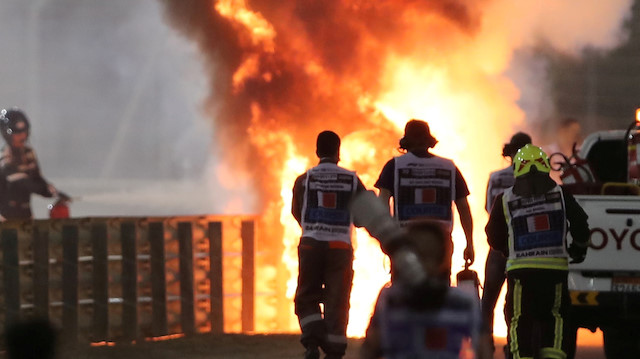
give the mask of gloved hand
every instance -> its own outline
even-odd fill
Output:
[[[67,202],[71,202],[72,200],[72,198],[68,195],[65,193],[61,191],[57,191],[57,194],[58,200]]]
[[[422,286],[427,280],[427,274],[413,248],[407,246],[403,246],[398,248],[389,255],[396,274],[396,279],[404,283],[411,288],[416,288]]]
[[[571,257],[571,261],[569,263],[573,264],[582,263],[585,259],[586,258],[587,246],[580,246],[575,243],[572,243],[567,250],[570,257]]]

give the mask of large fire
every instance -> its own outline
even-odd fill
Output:
[[[213,90],[209,109],[217,119],[219,138],[227,159],[238,173],[252,176],[262,204],[258,251],[263,256],[257,264],[258,286],[270,286],[278,292],[273,300],[257,300],[257,331],[298,331],[292,300],[297,276],[297,244],[301,231],[290,213],[292,187],[296,176],[315,164],[314,147],[316,134],[325,129],[335,130],[343,139],[340,165],[356,170],[367,187],[372,188],[384,163],[398,153],[395,149],[405,123],[411,118],[426,119],[439,142],[434,150],[436,154],[453,159],[466,179],[471,192],[469,199],[473,215],[476,261],[473,267],[483,277],[487,246],[483,229],[487,218],[484,208],[486,183],[490,172],[508,165],[500,156],[501,147],[516,130],[526,130],[523,113],[516,104],[521,92],[504,74],[515,48],[529,41],[526,30],[516,31],[510,11],[519,15],[524,24],[534,28],[538,25],[525,10],[517,9],[511,1],[416,0],[308,0],[204,0],[188,2],[189,6],[173,1],[163,1],[173,23],[198,42],[211,64]],[[355,272],[348,336],[363,336],[378,291],[388,279],[388,268],[377,242],[359,230],[355,239]],[[452,270],[454,274],[463,267],[464,236],[458,222],[453,233],[455,247]],[[504,320],[496,318],[496,334],[505,335]],[[522,5],[546,8],[538,2],[524,1]],[[275,273],[275,279],[261,279],[261,273]],[[628,5],[630,1],[620,0],[618,6]]]
[[[374,94],[361,87],[355,95],[353,89],[346,89],[351,96],[337,101],[355,100],[361,114],[348,132],[340,130],[349,119],[341,117],[339,113],[332,114],[321,127],[293,129],[278,128],[276,118],[267,118],[257,102],[251,104],[251,124],[248,131],[250,141],[277,165],[271,169],[279,187],[280,198],[272,198],[281,209],[278,221],[264,220],[267,226],[283,226],[283,261],[287,278],[286,297],[290,315],[289,327],[280,330],[296,330],[297,326],[291,303],[295,289],[297,273],[296,245],[301,232],[290,214],[292,188],[294,179],[317,161],[308,155],[315,138],[315,130],[334,129],[343,134],[342,166],[356,169],[367,187],[372,188],[382,166],[393,154],[394,141],[381,141],[372,128],[386,128],[390,139],[398,139],[406,121],[411,118],[427,119],[440,143],[436,148],[438,153],[455,160],[465,175],[474,196],[470,200],[476,223],[475,231],[477,259],[476,269],[482,273],[487,250],[482,230],[486,217],[484,213],[484,190],[489,172],[504,165],[499,156],[500,144],[524,117],[511,101],[518,95],[514,89],[496,79],[488,78],[489,72],[481,66],[494,63],[485,53],[482,63],[474,64],[465,60],[475,55],[474,47],[452,46],[444,43],[427,46],[416,41],[414,49],[404,48],[401,53],[371,37],[368,41],[381,65],[378,74],[379,89]],[[354,277],[348,336],[363,336],[378,291],[388,280],[388,267],[377,243],[362,231],[358,231],[355,247]],[[260,13],[250,10],[244,1],[221,0],[215,3],[214,9],[221,15],[233,21],[235,25],[245,28],[253,46],[261,49],[260,54],[273,54],[276,32]],[[454,41],[467,42],[471,13],[460,4],[456,9],[465,22],[459,23],[432,9],[421,9],[430,12],[431,16],[421,16],[419,11],[406,11],[408,34],[428,33],[430,28],[448,28]],[[295,52],[307,58],[303,71],[317,82],[317,92],[339,92],[346,86],[362,86],[358,79],[346,77],[346,83],[326,71],[318,60],[314,60],[314,52],[303,43]],[[252,54],[245,58],[233,75],[233,86],[237,92],[249,78],[259,78],[268,83],[274,74],[260,67],[258,55]],[[463,267],[462,253],[465,243],[460,227],[454,230],[455,249],[453,271]],[[338,103],[337,108],[346,106]]]

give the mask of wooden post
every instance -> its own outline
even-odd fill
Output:
[[[93,297],[92,340],[97,341],[106,341],[108,338],[108,332],[109,322],[108,318],[109,306],[108,300],[109,296],[108,255],[108,247],[107,243],[108,235],[106,223],[94,223],[91,228],[91,235],[93,264],[92,279]]]
[[[63,261],[62,276],[63,303],[62,316],[63,335],[64,339],[72,343],[78,341],[78,282],[79,278],[78,273],[78,252],[79,231],[77,225],[63,225],[62,230]]]
[[[137,285],[137,268],[136,231],[135,222],[121,223],[122,262],[122,284],[123,306],[122,316],[123,334],[125,340],[136,340],[138,336]]]
[[[179,222],[178,227],[179,253],[180,259],[179,263],[180,275],[181,316],[181,322],[182,330],[185,335],[195,334],[195,319],[194,296],[193,261],[193,239],[191,222]]]
[[[3,229],[1,233],[2,235],[1,241],[3,254],[3,270],[4,278],[3,278],[5,306],[5,329],[14,322],[19,319],[20,305],[19,261],[18,246],[18,236],[17,229]]]
[[[148,238],[150,242],[152,302],[152,336],[162,336],[168,334],[167,303],[167,292],[165,262],[164,227],[162,222],[153,222],[149,224]]]
[[[210,288],[210,307],[211,333],[224,333],[223,289],[222,280],[223,276],[222,263],[222,222],[209,222],[208,230],[209,234],[209,248],[210,268],[209,272]]]
[[[34,225],[33,230],[33,272],[34,312],[38,317],[49,318],[49,244],[48,231],[39,226]]]
[[[254,305],[255,295],[254,260],[255,254],[254,221],[243,221],[241,226],[242,248],[242,329],[243,332],[250,332],[254,330]]]

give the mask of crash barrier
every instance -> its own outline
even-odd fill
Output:
[[[4,222],[0,224],[0,332],[16,320],[34,317],[46,317],[60,329],[64,339],[94,342],[133,341],[141,339],[202,332],[224,332],[229,323],[228,313],[239,311],[240,331],[246,332],[254,330],[254,220],[249,217],[194,216],[190,217],[122,218],[86,218]],[[223,264],[225,257],[233,257],[231,272],[236,271],[235,277],[224,274],[235,286],[225,290],[223,283]],[[241,297],[239,308],[224,308],[225,297]],[[223,245],[240,252],[223,252]]]

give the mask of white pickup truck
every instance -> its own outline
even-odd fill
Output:
[[[586,138],[577,157],[586,160],[593,176],[586,176],[588,181],[580,183],[565,183],[565,187],[572,193],[588,215],[591,234],[591,243],[584,262],[570,265],[569,283],[572,305],[572,320],[575,325],[595,331],[599,327],[603,333],[606,358],[640,358],[640,187],[627,183],[628,149],[624,130],[596,132]]]

